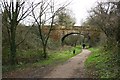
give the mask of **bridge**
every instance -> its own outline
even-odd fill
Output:
[[[75,33],[73,32],[77,33],[88,32],[101,32],[101,31],[95,28],[92,28],[88,26],[76,26],[68,28],[63,27],[52,29],[58,32],[60,32],[65,35],[71,33]]]
[[[92,28],[88,26],[78,26],[70,27],[66,28],[61,26],[62,27],[57,27],[53,28],[51,34],[50,33],[50,38],[54,40],[55,41],[62,41],[63,42],[66,37],[70,35],[76,34],[79,35],[77,34],[82,35],[88,38],[92,35],[90,34],[101,32],[101,31],[95,28]],[[47,29],[43,29],[46,30],[47,32]]]
[[[99,30],[95,28],[92,28],[88,26],[74,26],[74,27],[65,28],[65,27],[58,27],[58,28],[53,29],[53,31],[52,30],[51,37],[52,35],[56,35],[54,33],[57,32],[57,34],[60,34],[61,37],[63,37],[65,35],[69,34],[69,33],[81,33],[81,34],[84,34],[84,33],[102,32]],[[53,33],[53,34],[52,34]]]

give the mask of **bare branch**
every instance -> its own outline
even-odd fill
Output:
[[[22,13],[22,16],[19,18],[18,22],[22,20],[25,18],[31,13],[32,10],[34,10],[41,2],[39,2],[39,3],[35,4],[35,6],[34,7],[32,7],[33,6],[33,2],[31,5],[24,13]],[[32,10],[30,10],[32,8]],[[29,12],[28,11],[29,11]],[[27,13],[28,12],[28,13]]]
[[[17,44],[16,47],[16,48],[25,41],[27,35],[33,26],[31,26],[27,31],[24,36],[24,39]]]

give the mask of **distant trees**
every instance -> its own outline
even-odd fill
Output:
[[[75,19],[74,15],[71,10],[65,8],[63,9],[59,12],[58,12],[55,20],[55,24],[62,26],[69,27],[73,27],[75,23]]]
[[[16,31],[18,24],[30,14],[32,9],[33,9],[37,6],[38,5],[34,5],[34,7],[32,8],[31,4],[33,5],[33,3],[31,3],[30,6],[26,7],[26,3],[25,0],[20,0],[22,1],[16,0],[9,0],[11,1],[5,0],[3,0],[1,1],[2,5],[2,9],[1,7],[3,16],[2,18],[3,20],[3,27],[6,27],[8,36],[8,39],[10,47],[10,61],[11,65],[14,65],[16,62],[16,49],[18,45],[19,47],[19,45],[22,41],[18,43],[16,41]]]
[[[66,45],[75,46],[77,45],[78,40],[81,40],[78,38],[81,38],[80,34],[66,34],[68,35],[64,36],[64,39],[62,41],[63,45],[66,44]]]

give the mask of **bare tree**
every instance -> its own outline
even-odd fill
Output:
[[[56,6],[54,2],[54,0],[41,0],[41,4],[37,7],[40,9],[34,10],[32,10],[32,14],[38,28],[39,36],[41,40],[42,44],[43,51],[44,57],[45,58],[47,58],[47,51],[46,53],[47,44],[49,37],[54,25],[54,20],[57,13],[63,9],[65,9],[63,8],[69,4],[69,3],[65,5],[65,4],[60,7],[57,9],[54,7]],[[36,14],[35,10],[36,11],[38,12]],[[47,23],[49,26],[46,26]]]
[[[118,2],[110,2],[98,3],[98,4],[95,8],[91,10],[90,14],[91,14],[88,20],[89,20],[88,23],[89,24],[97,27],[103,31],[105,33],[106,37],[107,44],[106,45],[105,43],[106,47],[105,46],[106,50],[110,50],[113,54],[111,57],[116,60],[113,60],[114,63],[117,63],[117,66],[120,67],[120,1]],[[118,68],[117,68],[118,70],[117,77],[120,76],[119,73],[120,69]]]
[[[18,46],[25,40],[23,40],[17,44],[16,41],[16,31],[17,27],[21,20],[22,21],[24,19],[31,13],[32,9],[33,9],[40,3],[35,4],[32,8],[33,2],[28,6],[26,8],[26,4],[25,0],[9,0],[11,1],[7,0],[2,0],[1,3],[2,3],[2,7],[1,10],[2,8],[2,13],[6,13],[4,14],[7,16],[2,18],[6,18],[7,22],[6,21],[7,25],[2,26],[7,28],[7,30],[8,36],[10,48],[10,59],[11,65],[17,64],[16,63],[16,50],[17,46]]]
[[[91,14],[89,20],[88,18],[89,21],[87,22],[91,25],[92,25],[96,26],[104,32],[107,37],[108,41],[112,41],[116,40],[116,35],[115,37],[117,29],[118,28],[117,25],[118,24],[117,19],[117,14],[116,16],[117,12],[117,6],[114,4],[110,2],[105,2],[107,3],[98,3],[98,4],[95,8],[90,11]]]

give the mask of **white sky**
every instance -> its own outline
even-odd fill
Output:
[[[71,2],[71,4],[67,6],[68,9],[72,10],[73,14],[75,14],[74,16],[75,16],[75,19],[76,19],[76,24],[75,25],[78,25],[78,26],[81,25],[82,22],[86,19],[89,14],[88,14],[88,12],[91,8],[95,6],[97,1],[100,1],[100,0],[54,0],[55,1],[55,4],[65,4],[65,3]],[[36,2],[40,0],[35,0]],[[32,0],[29,0],[32,1]],[[72,1],[72,2],[71,2]]]
[[[72,10],[73,14],[75,14],[74,16],[75,16],[75,19],[76,19],[76,24],[75,25],[81,25],[81,24],[87,18],[87,16],[89,16],[89,13],[88,12],[92,7],[94,7],[96,4],[97,1],[107,1],[107,0],[54,0],[55,1],[55,4],[65,4],[66,3],[66,4],[70,2],[71,2],[71,4],[67,6],[68,9]],[[32,1],[39,2],[40,0],[27,0],[30,1],[31,3]],[[110,1],[114,1],[114,0],[110,0]],[[9,0],[8,0],[9,1]],[[117,0],[118,1],[118,0]],[[72,1],[72,2],[71,2]],[[28,23],[29,23],[29,22]]]
[[[72,3],[68,6],[70,10],[71,9],[75,15],[76,21],[76,25],[81,25],[81,24],[87,17],[89,15],[88,12],[91,8],[96,7],[94,6],[98,3],[96,2],[105,2],[109,1],[113,2],[117,1],[116,2],[120,1],[120,0],[72,0]],[[66,0],[62,0],[64,1]]]
[[[76,25],[81,25],[81,24],[86,18],[89,14],[88,13],[88,12],[91,8],[95,6],[97,0],[72,0],[72,2],[68,7],[72,10],[75,15],[76,21]]]

